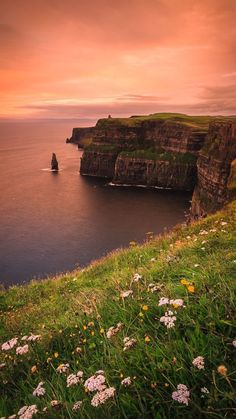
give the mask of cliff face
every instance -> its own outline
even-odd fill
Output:
[[[81,159],[80,174],[105,178],[112,179],[114,174],[115,169],[115,165],[117,157],[117,153],[109,152],[89,151],[85,151]]]
[[[235,189],[235,177],[234,160],[236,157],[236,123],[232,122],[213,122],[210,125],[208,134],[204,146],[200,152],[199,158],[197,162],[197,184],[194,191],[191,208],[191,215],[195,218],[203,216],[220,208],[228,200]]]
[[[69,138],[67,138],[66,142],[69,143],[77,144],[79,148],[83,148],[86,145],[90,144],[92,141],[92,137],[94,133],[95,127],[89,127],[87,128],[73,128],[72,132],[72,136]]]
[[[194,187],[196,179],[196,165],[191,163],[182,164],[177,162],[172,162],[164,160],[151,160],[147,159],[118,156],[116,161],[113,182],[117,184],[143,185],[160,187],[161,188],[168,188],[180,190],[192,190]]]

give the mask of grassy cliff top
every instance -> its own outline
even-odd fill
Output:
[[[141,125],[146,121],[159,121],[177,124],[182,124],[189,127],[202,131],[207,131],[210,122],[214,120],[225,121],[234,119],[235,121],[236,117],[212,116],[205,115],[201,116],[192,116],[184,114],[178,113],[153,113],[155,114],[136,116],[132,116],[129,118],[109,118],[99,119],[96,126],[100,128],[107,128],[113,125],[116,126],[137,127]]]
[[[139,246],[132,242],[130,248],[118,251],[84,269],[42,281],[34,281],[26,286],[15,286],[1,293],[1,341],[19,338],[3,345],[1,353],[1,372],[2,376],[0,412],[3,417],[16,414],[23,405],[36,405],[39,412],[46,408],[48,418],[100,418],[104,417],[125,418],[230,418],[235,416],[234,400],[236,377],[235,285],[236,261],[236,201],[221,211],[187,227],[177,226],[172,233],[155,238],[149,233],[147,242]],[[41,397],[31,394],[41,381]],[[99,393],[91,390],[106,385],[109,389]],[[72,410],[76,401],[82,401],[79,411]]]

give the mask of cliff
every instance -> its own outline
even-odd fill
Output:
[[[204,146],[200,152],[197,164],[197,183],[193,195],[191,209],[191,213],[193,217],[201,217],[222,207],[224,203],[228,201],[235,193],[235,163],[234,159],[236,158],[236,121],[234,122],[220,121],[222,122],[212,122],[210,125],[208,134]]]
[[[95,128],[93,127],[89,127],[85,128],[73,128],[72,132],[72,136],[69,138],[67,138],[66,142],[69,143],[77,144],[79,148],[83,148],[84,146],[88,145],[92,142],[92,138],[94,131]]]

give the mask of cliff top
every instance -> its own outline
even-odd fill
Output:
[[[0,414],[6,416],[16,414],[23,405],[36,405],[41,413],[46,407],[49,418],[105,417],[152,417],[161,418],[218,417],[231,417],[234,411],[236,346],[233,314],[236,310],[234,296],[236,258],[235,254],[236,206],[235,201],[221,211],[187,227],[177,226],[172,233],[153,239],[149,233],[147,242],[141,247],[132,242],[129,249],[118,251],[100,261],[95,262],[86,269],[43,281],[33,281],[30,285],[19,287],[15,286],[1,293],[2,342],[12,339],[4,344],[1,354],[2,383]],[[105,392],[98,393],[87,391],[99,384],[110,386]],[[74,406],[77,401],[82,401],[79,413]],[[40,398],[32,394],[41,382],[38,391]],[[99,407],[99,400],[105,402]]]
[[[236,121],[236,116],[211,116],[207,115],[199,116],[192,116],[184,114],[178,113],[155,113],[148,115],[138,115],[132,116],[128,118],[109,118],[99,119],[96,125],[99,128],[105,128],[113,125],[116,126],[137,127],[148,121],[154,121],[162,123],[165,122],[176,124],[183,124],[194,129],[203,131],[207,131],[210,122],[215,121]]]

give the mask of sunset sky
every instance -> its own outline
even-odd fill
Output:
[[[108,115],[121,116],[167,111],[185,112],[192,114],[236,114],[236,0],[29,0],[0,0],[0,117],[63,118],[94,119]]]

